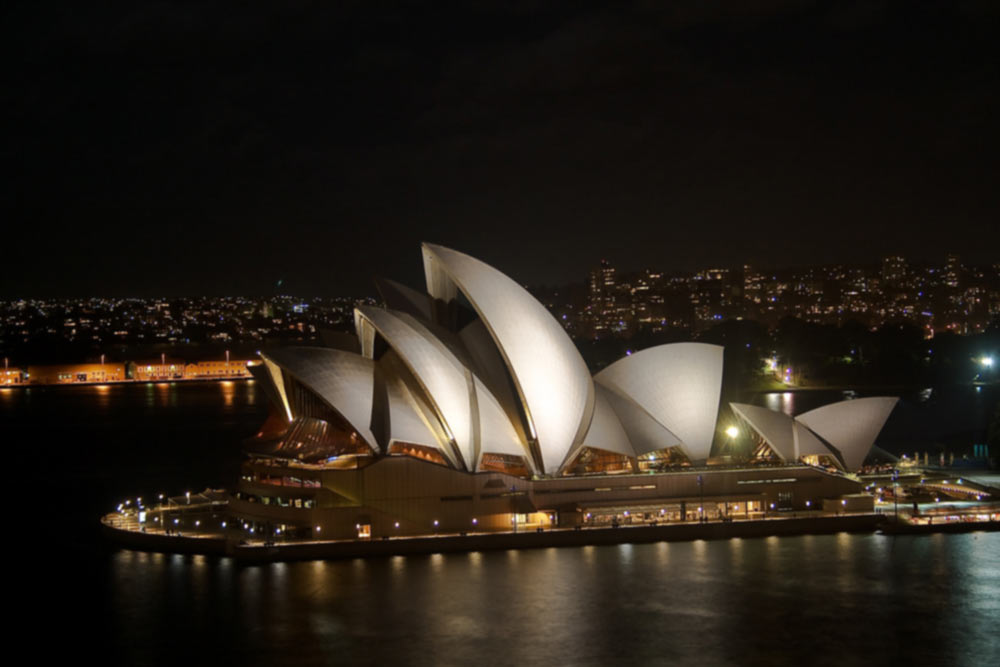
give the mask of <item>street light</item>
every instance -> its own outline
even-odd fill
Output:
[[[730,426],[725,431],[726,435],[732,438],[736,438],[739,434],[739,429],[735,426]]]

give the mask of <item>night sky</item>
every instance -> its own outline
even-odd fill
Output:
[[[1,297],[237,294],[358,295],[371,293],[374,274],[421,285],[420,240],[437,242],[477,256],[529,284],[578,282],[604,256],[623,269],[649,267],[680,271],[750,262],[764,267],[872,261],[889,252],[938,261],[955,251],[968,263],[1000,261],[1000,2],[831,2],[687,0],[636,2],[256,2],[36,1],[5,12],[4,153]]]

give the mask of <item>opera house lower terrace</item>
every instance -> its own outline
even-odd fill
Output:
[[[327,540],[638,524],[758,519],[789,511],[872,511],[872,497],[859,495],[863,485],[853,473],[859,469],[897,399],[859,399],[827,406],[794,418],[755,406],[731,405],[757,444],[752,458],[739,463],[713,455],[722,381],[723,348],[696,342],[665,345],[633,353],[592,376],[569,336],[544,306],[513,280],[473,257],[427,243],[422,246],[426,293],[384,279],[377,282],[386,307],[359,307],[355,312],[356,337],[339,338],[333,346],[267,350],[250,370],[266,389],[274,409],[258,435],[248,443],[238,485],[229,503],[230,520],[248,535]]]

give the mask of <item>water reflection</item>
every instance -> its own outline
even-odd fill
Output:
[[[657,565],[663,569],[669,566],[670,558],[670,543],[666,542],[661,542],[656,545]]]
[[[626,543],[617,546],[619,557],[619,561],[627,573],[631,568],[633,560],[633,545]]]
[[[634,662],[713,664],[767,662],[776,653],[792,664],[813,662],[817,655],[836,655],[838,662],[948,659],[949,664],[991,664],[996,651],[989,622],[1000,606],[1000,536],[994,534],[900,538],[842,533],[824,536],[706,541],[422,556],[379,559],[240,566],[224,559],[119,553],[114,562],[115,622],[148,641],[148,650],[160,660],[180,656],[168,638],[151,630],[164,624],[196,644],[218,647],[219,636],[243,643],[247,664],[267,664],[275,661],[449,664],[497,663],[609,664],[628,656]],[[939,614],[960,599],[964,614]],[[235,616],[212,616],[225,608],[240,610]],[[907,642],[885,641],[899,632],[907,636]]]
[[[219,383],[223,399],[224,406],[231,408],[234,404],[235,393],[236,391],[234,381],[223,381]]]
[[[782,412],[791,416],[795,414],[795,392],[771,392],[763,395],[764,406],[772,410]]]
[[[436,553],[431,555],[429,560],[430,566],[431,571],[435,574],[441,574],[444,563],[444,557],[441,553]]]
[[[90,386],[86,388],[88,393],[92,394],[92,404],[101,412],[107,412],[112,404],[112,387],[106,384]]]

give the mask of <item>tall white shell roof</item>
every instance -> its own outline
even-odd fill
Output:
[[[407,366],[415,379],[423,389],[426,399],[434,406],[439,420],[453,444],[458,450],[458,459],[467,470],[476,470],[483,452],[524,455],[525,451],[497,401],[488,390],[454,354],[421,323],[409,314],[368,306],[361,306],[355,312],[359,334],[364,335],[366,321],[382,335]],[[365,355],[370,356],[373,350],[365,349]]]
[[[595,381],[630,399],[681,441],[681,446],[692,461],[706,460],[710,454],[717,419],[722,379],[723,347],[699,343],[677,343],[649,348],[624,357],[596,375]]]
[[[462,292],[485,324],[507,365],[525,410],[530,435],[537,440],[536,462],[541,472],[556,473],[571,447],[582,440],[591,421],[594,401],[594,389],[588,369],[572,341],[552,315],[520,285],[490,266],[465,254],[436,245],[424,244],[423,249],[428,291],[435,299],[452,300],[458,291]]]
[[[368,321],[385,339],[407,366],[424,391],[424,395],[435,409],[438,419],[442,424],[453,447],[457,447],[460,461],[464,467],[471,470],[476,457],[468,384],[464,368],[447,350],[443,345],[427,333],[425,329],[402,313],[390,311],[380,308],[362,306],[355,311],[359,331],[363,331],[360,320]],[[368,357],[372,351],[369,347],[362,352]]]

